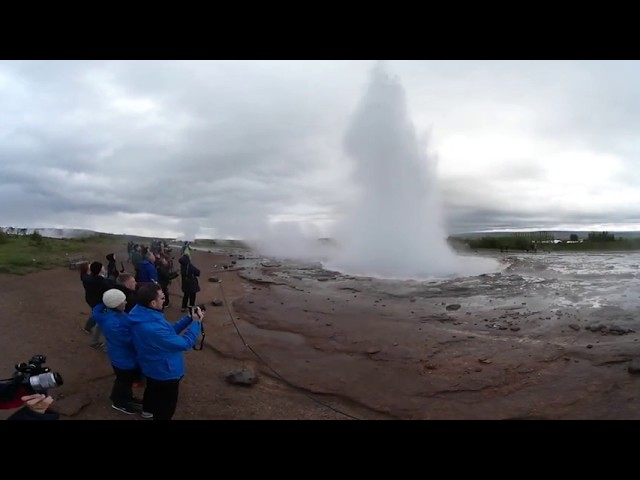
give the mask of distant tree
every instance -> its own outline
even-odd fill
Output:
[[[527,238],[521,237],[519,237],[515,239],[513,248],[514,248],[518,250],[528,250],[530,247],[531,243]]]
[[[43,242],[43,238],[41,234],[38,231],[34,230],[34,231],[30,236],[29,234],[30,240],[30,242],[36,245],[41,245]]]
[[[16,229],[13,227],[11,226],[7,228],[6,232],[7,234],[11,234],[11,235],[15,234]]]
[[[27,233],[27,228],[21,228],[17,229],[17,234],[25,236]]]
[[[578,239],[579,239],[577,234],[570,234],[570,241],[578,241]]]
[[[591,241],[596,242],[611,241],[615,241],[615,236],[606,231],[602,231],[604,232],[592,232],[588,234],[588,240]]]

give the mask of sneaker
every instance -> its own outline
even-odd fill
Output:
[[[124,406],[120,406],[113,404],[112,403],[112,408],[128,415],[132,415],[136,413],[137,413],[134,409],[129,406],[123,405]]]
[[[90,335],[92,332],[84,327],[81,327],[80,330],[84,333],[88,335]]]
[[[140,414],[141,417],[147,419],[153,419],[153,413],[149,412],[142,411]]]

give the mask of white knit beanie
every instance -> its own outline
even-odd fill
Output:
[[[106,307],[111,308],[115,308],[122,304],[126,302],[126,296],[121,290],[117,289],[111,289],[106,291],[103,295],[103,302]]]

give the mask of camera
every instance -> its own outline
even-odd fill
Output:
[[[62,376],[57,372],[53,372],[48,368],[43,366],[47,358],[43,355],[33,355],[28,362],[16,364],[14,373],[12,377],[4,380],[0,380],[0,404],[14,400],[25,394],[21,391],[31,394],[41,393],[46,395],[48,389],[59,386],[63,384]]]
[[[19,379],[29,393],[46,393],[47,389],[56,387],[63,384],[62,376],[56,372],[51,372],[49,368],[41,366],[47,361],[45,355],[35,355],[26,363],[20,363],[15,366],[16,372],[13,377]]]
[[[186,307],[188,308],[189,315],[192,315],[194,311],[194,309],[199,308],[202,312],[206,311],[206,305],[204,304],[199,304],[194,306],[190,306]]]

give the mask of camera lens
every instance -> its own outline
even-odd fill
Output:
[[[43,392],[50,388],[52,388],[63,384],[62,378],[60,374],[56,372],[48,372],[42,374],[31,376],[29,379],[29,383],[32,389],[37,393]]]

